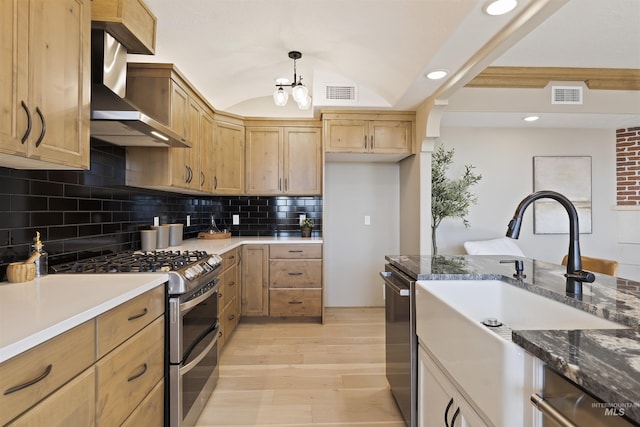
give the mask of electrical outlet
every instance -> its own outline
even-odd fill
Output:
[[[159,226],[160,224],[159,217],[157,216],[156,215],[153,219],[153,225],[155,226]]]
[[[240,223],[239,215],[233,215],[232,220],[232,224],[235,225],[239,225]]]
[[[302,223],[302,220],[303,222],[306,218],[306,214],[300,214],[299,219],[299,223]]]
[[[186,226],[189,227],[191,226],[191,219],[190,215],[187,215],[186,220]]]

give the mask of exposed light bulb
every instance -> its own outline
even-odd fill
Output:
[[[495,16],[502,15],[507,13],[514,9],[517,5],[517,0],[495,0],[488,5],[485,9],[486,13],[490,15]]]
[[[293,99],[298,103],[306,102],[305,101],[308,96],[308,90],[301,82],[301,78],[299,83],[293,87],[292,92]]]
[[[304,102],[298,102],[298,108],[302,110],[308,110],[311,105],[312,101],[310,96],[308,96],[302,101]]]
[[[274,103],[278,106],[285,106],[287,103],[289,94],[285,91],[284,91],[282,87],[279,87],[273,94]]]

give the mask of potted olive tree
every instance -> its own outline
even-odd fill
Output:
[[[313,219],[307,218],[306,218],[300,222],[301,234],[302,237],[311,237],[311,233],[314,225],[314,223]]]
[[[452,179],[447,176],[447,172],[453,161],[454,149],[446,150],[441,144],[433,154],[432,163],[432,238],[433,255],[437,255],[437,242],[436,235],[437,229],[443,219],[448,217],[461,218],[466,228],[471,226],[466,218],[471,205],[477,203],[477,196],[470,192],[470,187],[477,183],[481,179],[481,175],[473,173],[474,166],[470,165],[465,165],[465,169],[463,175],[457,179]]]

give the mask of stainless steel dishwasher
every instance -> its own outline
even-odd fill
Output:
[[[542,427],[583,427],[612,427],[637,426],[638,424],[624,417],[624,410],[626,405],[634,405],[632,402],[603,403],[597,400],[574,383],[545,366],[544,371],[544,384],[542,393],[531,395],[531,402],[542,412]]]
[[[386,375],[392,393],[408,427],[417,427],[417,337],[415,331],[415,281],[403,272],[391,265],[387,264],[384,272],[380,273],[385,282],[385,337],[386,359]]]

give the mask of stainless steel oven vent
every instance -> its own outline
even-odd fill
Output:
[[[580,86],[552,86],[552,104],[570,104],[572,105],[583,104],[583,88]]]
[[[339,100],[356,101],[356,86],[347,86],[327,85],[325,88],[325,99],[330,100]]]

